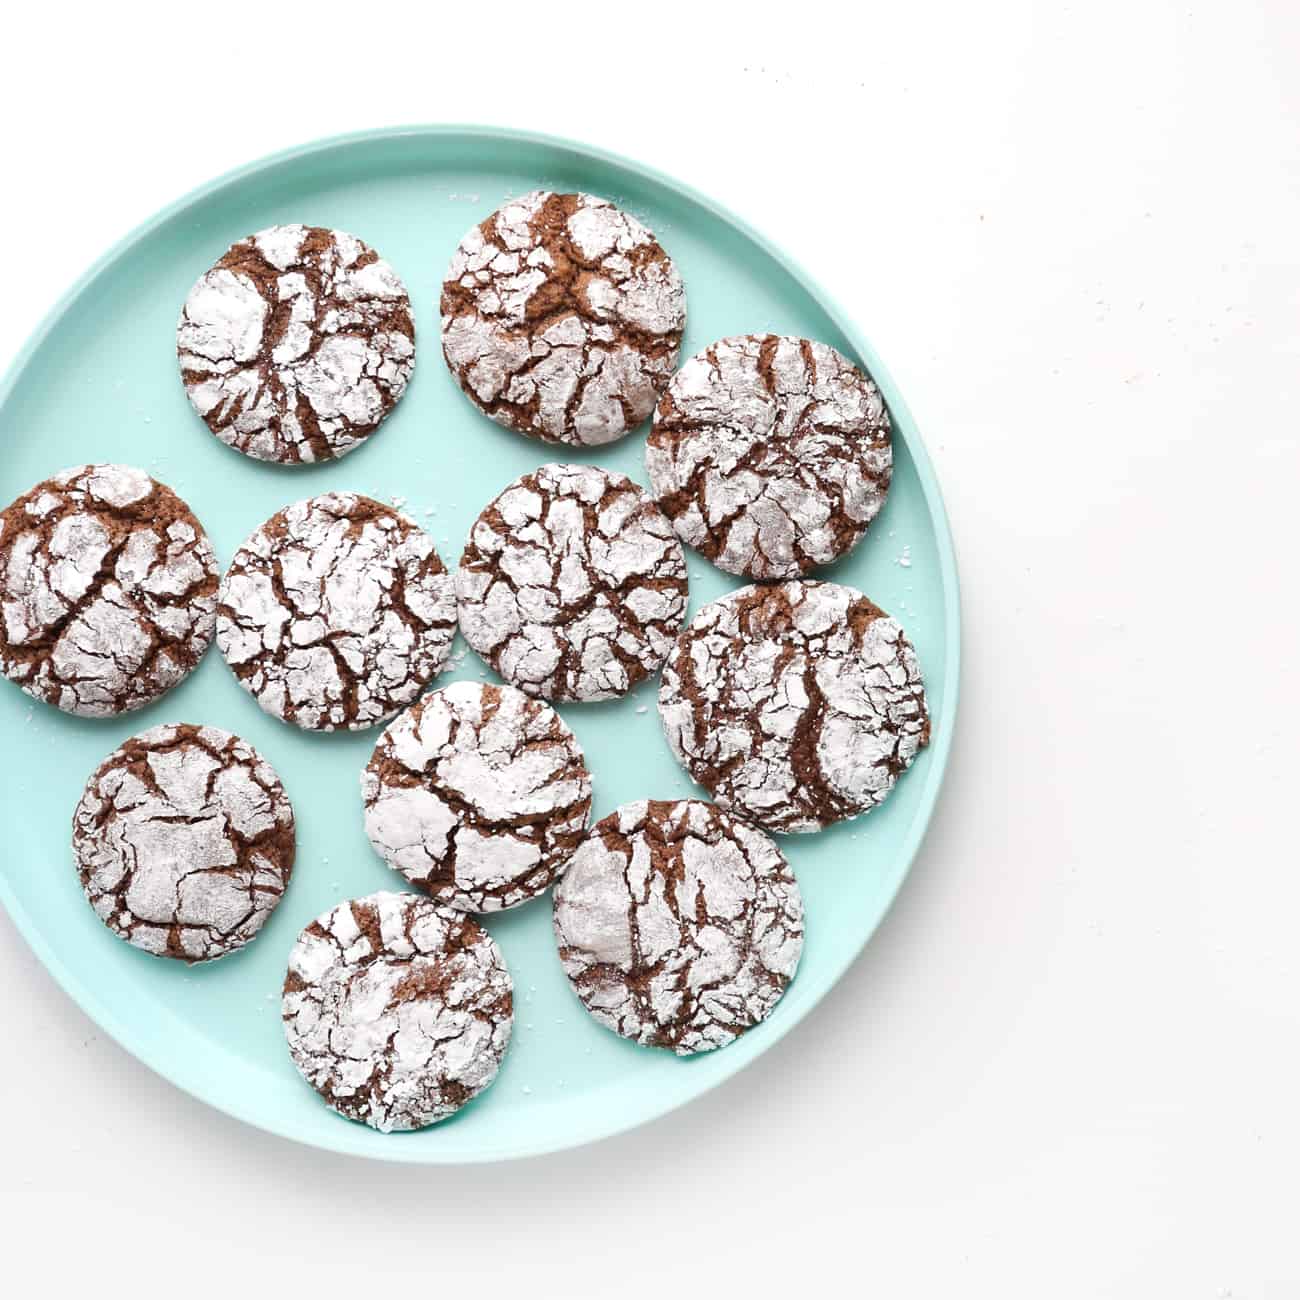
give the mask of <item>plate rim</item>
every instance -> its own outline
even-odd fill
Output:
[[[888,368],[837,299],[790,254],[722,204],[688,184],[640,160],[595,145],[554,134],[488,124],[430,123],[365,128],[326,136],[278,150],[231,169],[203,183],[164,206],[113,243],[63,293],[36,326],[0,377],[0,410],[5,404],[31,359],[93,281],[115,261],[185,209],[222,189],[252,176],[333,149],[409,136],[480,138],[567,151],[596,162],[629,171],[696,204],[755,244],[814,298],[853,348],[866,360],[874,380],[889,393],[889,406],[915,436],[904,433],[935,533],[943,592],[942,615],[946,654],[941,715],[933,720],[930,761],[920,804],[886,878],[884,906],[859,943],[833,971],[825,988],[805,1007],[769,1025],[761,1056],[815,1008],[858,958],[893,907],[931,823],[948,766],[958,706],[961,657],[960,591],[954,542],[937,475],[916,423]],[[530,1158],[589,1145],[648,1124],[693,1101],[732,1078],[756,1057],[738,1056],[736,1063],[687,1097],[676,1097],[635,1117],[601,1121],[580,1136],[544,1137],[512,1148],[440,1157],[436,1145],[395,1142],[381,1150],[356,1150],[339,1141],[287,1132],[240,1110],[237,1104],[211,1098],[174,1073],[166,1054],[151,1047],[63,963],[14,894],[6,872],[0,871],[0,900],[19,933],[60,988],[101,1029],[142,1064],[194,1099],[264,1133],[335,1154],[390,1163],[454,1166]]]

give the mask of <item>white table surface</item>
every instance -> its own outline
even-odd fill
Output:
[[[966,614],[963,703],[945,798],[899,901],[865,954],[821,1008],[745,1074],[690,1107],[628,1136],[554,1158],[464,1171],[369,1166],[272,1140],[185,1097],[106,1039],[56,987],[0,912],[0,1250],[6,1282],[59,1278],[109,1291],[184,1279],[191,1294],[299,1294],[329,1278],[382,1298],[398,1280],[429,1295],[795,1295],[1257,1298],[1300,1296],[1300,855],[1297,851],[1297,489],[1300,485],[1300,11],[1292,0],[987,0],[838,7],[805,2],[722,20],[706,4],[617,6],[408,6],[167,5],[151,23],[122,6],[18,6],[4,19],[1,361],[6,363],[74,274],[157,207],[234,164],[318,135],[391,122],[457,120],[519,125],[579,137],[652,163],[715,195],[790,249],[855,312],[906,393],[936,462],[956,534]]]

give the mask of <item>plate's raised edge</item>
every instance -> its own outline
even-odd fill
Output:
[[[0,379],[1,408],[28,362],[77,299],[102,271],[184,209],[258,172],[336,148],[404,136],[469,136],[562,150],[639,175],[690,200],[742,234],[788,271],[820,304],[863,359],[903,429],[916,431],[915,422],[884,364],[835,299],[797,261],[740,218],[694,188],[646,164],[594,146],[547,134],[493,126],[442,124],[376,128],[335,135],[273,153],[205,183],[159,211],[107,250],[63,295],[38,326]],[[953,539],[934,469],[918,434],[905,434],[935,530],[944,596],[943,617],[947,650],[942,714],[934,719],[926,785],[921,803],[886,881],[888,898],[878,921],[830,977],[828,991],[857,957],[892,906],[928,828],[950,756],[958,699],[961,651],[959,583]],[[726,1049],[726,1059],[736,1063],[689,1098],[673,1100],[631,1122],[608,1122],[576,1139],[539,1140],[533,1144],[442,1159],[435,1144],[394,1141],[377,1151],[350,1141],[352,1126],[340,1122],[338,1137],[320,1141],[294,1136],[292,1140],[333,1152],[396,1163],[469,1164],[537,1156],[595,1142],[653,1121],[722,1084],[758,1055],[742,1040]],[[0,871],[0,898],[16,927],[56,981],[94,1022],[149,1068],[205,1104],[281,1139],[287,1136],[236,1106],[213,1101],[137,1040],[108,1007],[97,1002],[65,968],[58,954],[41,938]],[[762,1051],[766,1051],[817,1005],[820,997],[798,1013],[776,1017],[764,1027]]]

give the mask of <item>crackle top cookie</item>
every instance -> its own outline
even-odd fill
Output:
[[[664,668],[658,706],[671,749],[695,781],[736,814],[775,831],[811,831],[867,811],[882,802],[928,740],[930,727],[921,673],[914,649],[899,625],[857,590],[835,583],[801,580],[770,586],[748,586],[702,607],[682,634]]]
[[[269,227],[238,242],[190,289],[177,326],[177,348],[182,379],[191,403],[219,440],[259,460],[290,464],[326,461],[347,454],[373,432],[401,397],[415,365],[414,327],[407,290],[391,265],[362,241],[342,231],[293,224]]]
[[[619,439],[650,415],[675,366],[685,319],[685,291],[675,265],[646,226],[608,201],[585,194],[536,191],[507,203],[464,237],[451,262],[441,296],[442,340],[446,362],[463,391],[481,410],[505,426],[552,443],[595,446]]]
[[[341,904],[309,924],[291,951],[282,996],[282,1019],[291,1057],[305,1079],[335,1112],[384,1132],[419,1129],[449,1117],[489,1085],[499,1070],[512,1030],[512,979],[494,940],[469,917],[416,894],[382,892]]]
[[[688,577],[683,551],[669,523],[643,490],[625,476],[593,466],[551,464],[518,478],[483,511],[471,530],[457,575],[460,627],[468,643],[506,679],[527,693],[553,700],[587,701],[622,696],[659,669],[684,618]]]
[[[727,572],[762,580],[794,577],[841,558],[855,546],[885,502],[892,471],[891,425],[877,386],[835,348],[809,340],[768,334],[725,338],[683,363],[658,404],[645,455],[652,492],[682,539]]]
[[[312,497],[281,510],[253,533],[238,551],[220,585],[216,636],[219,648],[238,679],[267,712],[308,730],[361,729],[381,722],[412,701],[445,664],[456,629],[455,586],[428,533],[387,505],[360,495],[338,492]]]
[[[804,927],[801,895],[790,867],[770,838],[715,806],[698,800],[642,801],[625,804],[597,824],[576,851],[554,895],[554,928],[563,968],[578,996],[595,1019],[626,1038],[686,1055],[723,1046],[770,1014],[795,973],[802,949]]]
[[[189,508],[174,492],[137,468],[99,463],[66,470],[32,488],[0,513],[0,672],[36,698],[81,716],[107,717],[144,706],[174,686],[195,667],[213,638],[218,570],[209,538]]]
[[[219,958],[243,946],[257,934],[281,898],[291,875],[295,851],[294,815],[288,798],[272,766],[242,739],[216,727],[166,723],[133,736],[104,760],[88,780],[73,817],[73,849],[83,889],[95,913],[115,934],[153,955],[197,962]]]
[[[424,696],[385,729],[361,778],[366,832],[377,852],[436,901],[472,912],[500,911],[533,898],[552,884],[586,829],[591,803],[591,780],[582,751],[572,732],[550,706],[511,687],[463,681]]]

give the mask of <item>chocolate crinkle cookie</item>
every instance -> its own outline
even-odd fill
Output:
[[[801,894],[787,861],[767,836],[711,804],[696,800],[642,801],[625,804],[597,824],[579,847],[554,894],[554,929],[563,967],[577,995],[595,1019],[626,1038],[686,1055],[723,1046],[770,1015],[795,973],[802,949],[804,927]]]
[[[361,778],[366,832],[377,851],[406,878],[440,902],[471,912],[491,912],[513,907],[541,893],[554,881],[586,829],[591,803],[591,779],[577,738],[550,706],[512,687],[462,681],[424,696],[386,728]]]
[[[646,226],[608,201],[585,194],[536,191],[509,202],[465,236],[452,259],[441,297],[442,339],[447,364],[462,389],[481,410],[505,426],[552,443],[599,445],[619,439],[649,416],[676,363],[685,317],[685,291],[675,265]]]
[[[891,424],[881,395],[875,384],[835,348],[805,339],[767,334],[723,339],[682,364],[659,403],[645,453],[652,492],[682,539],[727,572],[759,579],[792,578],[843,557],[855,546],[884,504],[892,473]]]
[[[590,466],[547,465],[516,480],[485,509],[471,529],[457,575],[460,627],[468,643],[503,677],[527,693],[553,700],[587,701],[622,696],[660,668],[682,623],[686,607],[687,575],[683,551],[669,523],[643,490],[621,474]]]
[[[414,366],[414,326],[407,291],[391,265],[359,239],[344,232],[295,224],[270,227],[238,242],[191,288],[178,324],[178,353],[182,379],[191,402],[216,436],[235,449],[261,460],[289,464],[323,461],[346,455],[372,433],[401,397]]]
[[[283,1024],[292,1060],[307,1081],[335,1112],[384,1132],[422,1128],[449,1117],[488,1086],[497,1075],[512,1029],[512,981],[500,950],[490,936],[470,918],[415,894],[382,892],[340,904],[311,923],[301,933],[291,953],[282,998]]]
[[[215,727],[167,723],[131,737],[99,766],[87,783],[73,818],[73,849],[86,899],[106,926],[133,945],[155,955],[196,962],[219,958],[243,946],[259,932],[288,885],[295,854],[294,814],[277,774],[260,754],[240,738]]]
[[[309,730],[361,729],[381,722],[412,701],[445,664],[456,629],[455,584],[437,554],[432,538],[406,517],[376,500],[350,493],[327,493],[286,507],[261,526],[239,549],[220,585],[216,636],[219,648],[238,679],[267,712]]]
[[[882,802],[928,740],[930,731],[924,687],[915,651],[899,625],[855,588],[802,579],[771,586],[747,586],[701,608],[680,638],[664,669],[658,707],[672,751],[694,779],[734,813],[775,831],[811,831],[868,811]]]
[[[32,488],[0,513],[0,671],[34,697],[75,715],[110,717],[146,705],[177,684],[195,667],[213,638],[218,572],[214,552],[197,518],[177,495],[142,471],[128,466],[97,464],[66,470]]]

